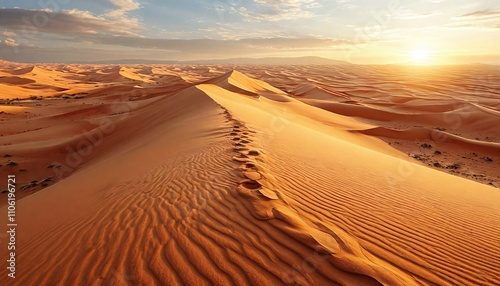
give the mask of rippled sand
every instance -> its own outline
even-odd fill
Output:
[[[0,283],[7,285],[499,285],[500,237],[500,176],[500,68],[489,66],[421,67],[381,66],[286,66],[38,65],[34,66],[0,62],[0,176],[17,175],[18,259],[17,280],[7,280],[7,268],[0,268]],[[6,193],[1,194],[0,217],[6,217]],[[3,246],[0,257],[9,255]],[[0,225],[0,233],[5,233],[5,225]]]

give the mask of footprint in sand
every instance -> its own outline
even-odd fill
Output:
[[[252,197],[256,196],[265,198],[271,200],[278,200],[279,198],[276,192],[265,187],[257,181],[248,179],[250,180],[245,180],[239,183],[238,189],[242,195],[244,195],[248,197]]]
[[[236,147],[232,149],[236,152],[243,152],[248,151],[248,148],[244,147]]]
[[[242,171],[255,171],[255,172],[259,171],[256,164],[250,162],[246,162],[246,163],[239,166],[239,169]]]
[[[258,156],[261,154],[257,151],[255,150],[252,150],[248,151],[247,155],[252,156]]]
[[[241,182],[239,186],[246,189],[247,190],[255,191],[260,189],[262,186],[260,183],[254,180],[245,180]]]
[[[242,123],[233,119],[229,111],[227,114],[236,124],[234,124],[232,130],[229,134],[231,136],[236,136],[232,138],[234,147],[233,150],[238,154],[232,158],[235,162],[245,163],[239,167],[245,179],[238,184],[238,188],[242,194],[253,197],[257,196],[266,198],[271,200],[275,200],[279,199],[276,192],[265,187],[259,182],[265,179],[264,175],[259,172],[257,166],[249,156],[259,156],[260,152],[256,150],[250,150],[245,146],[253,141],[249,137],[250,133],[254,134],[255,132],[247,129]]]
[[[243,171],[243,175],[247,178],[251,180],[253,180],[257,181],[263,179],[263,178],[262,174],[256,171]]]
[[[242,154],[238,154],[240,155],[235,156],[232,158],[233,160],[241,163],[245,163],[252,162],[252,160],[248,157]]]
[[[255,169],[258,167],[254,164],[252,163],[248,163],[244,165],[244,168],[249,169]]]

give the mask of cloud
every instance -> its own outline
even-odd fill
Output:
[[[305,52],[315,53],[320,50],[339,50],[346,47],[347,42],[343,40],[333,39],[305,38],[251,38],[236,40],[222,40],[200,39],[187,40],[171,39],[159,39],[141,38],[126,36],[86,35],[79,39],[90,44],[85,46],[79,43],[71,44],[72,48],[31,46],[20,44],[16,51],[1,41],[0,46],[0,52],[3,58],[11,61],[34,62],[74,62],[103,60],[144,58],[145,59],[175,59],[179,60],[210,59],[238,57],[281,56],[294,54],[301,55]]]
[[[477,11],[465,14],[458,17],[459,18],[483,18],[500,17],[500,11],[482,10],[481,11]]]
[[[334,1],[340,6],[348,9],[353,9],[357,7],[357,6],[352,3],[352,0],[338,0]]]
[[[407,20],[420,19],[427,18],[443,14],[438,12],[418,13],[406,9],[401,11],[396,14],[395,18],[403,20]]]
[[[13,37],[17,35],[13,32],[7,31],[3,31],[1,34],[4,36],[9,37]]]
[[[139,9],[142,6],[137,1],[131,0],[110,0],[111,2],[117,9],[112,10],[107,13],[106,16],[113,18],[120,18],[124,16],[127,12]]]
[[[7,30],[20,31],[24,34],[29,34],[41,32],[45,33],[64,34],[95,34],[99,33],[125,35],[131,35],[135,33],[131,32],[140,28],[140,24],[135,21],[119,21],[106,19],[105,17],[93,15],[89,12],[75,9],[71,10],[54,11],[48,10],[32,10],[12,8],[0,8],[0,26]]]
[[[248,21],[269,21],[292,20],[300,18],[309,18],[315,16],[309,9],[321,7],[317,1],[309,0],[274,0],[270,1],[264,0],[254,0],[255,7],[249,9],[245,7],[241,7],[236,11]]]
[[[128,11],[130,11],[135,10],[140,8],[140,4],[137,2],[133,0],[111,0],[112,5],[113,4],[121,10]]]
[[[331,47],[341,45],[346,45],[352,43],[349,41],[340,39],[318,38],[250,38],[246,39],[242,39],[237,42],[257,48],[264,48],[281,50],[286,49],[304,49],[320,48]]]
[[[500,29],[500,11],[484,10],[480,10],[482,11],[477,11],[469,13],[453,18],[454,22],[447,26],[450,28],[475,29]]]
[[[16,47],[20,45],[16,42],[16,40],[11,38],[7,38],[3,40],[3,43],[7,46],[12,47]]]
[[[334,39],[308,38],[251,38],[235,40],[192,39],[191,40],[177,39],[161,39],[141,38],[122,36],[109,37],[99,36],[89,38],[97,44],[134,48],[151,49],[159,49],[189,53],[221,54],[222,55],[228,53],[241,54],[265,51],[267,52],[289,50],[296,50],[324,48],[350,44],[346,40]]]
[[[3,41],[0,41],[0,55],[2,55],[2,59],[4,59],[15,62],[55,62],[75,63],[89,61],[93,61],[115,59],[141,58],[147,53],[148,57],[152,59],[157,59],[162,57],[166,58],[175,56],[163,51],[126,50],[95,48],[90,48],[74,47],[70,49],[66,48],[56,48],[40,47],[21,44],[14,48],[6,45]]]

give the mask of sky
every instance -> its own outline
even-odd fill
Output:
[[[500,0],[333,0],[323,1],[301,0],[124,0],[0,0],[0,59],[21,62],[73,62],[130,59],[167,60],[200,60],[248,57],[252,58],[317,56],[360,64],[380,64],[403,63],[437,64],[484,63],[500,64]]]

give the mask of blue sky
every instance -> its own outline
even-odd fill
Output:
[[[85,1],[69,0],[24,0],[20,1],[0,1],[0,58],[16,61],[55,62],[90,61],[109,59],[172,59],[183,60],[229,58],[233,57],[306,56],[313,55],[359,63],[397,63],[411,61],[416,50],[425,51],[429,61],[435,63],[485,62],[500,63],[500,1],[494,0],[473,1],[467,0],[337,0],[323,1],[301,0],[216,0],[212,1],[192,0],[176,1],[142,0],[89,0]]]

